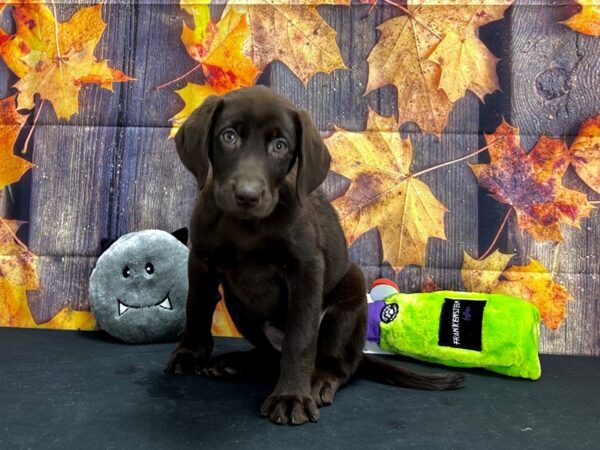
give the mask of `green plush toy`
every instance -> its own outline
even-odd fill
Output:
[[[465,368],[482,368],[505,375],[536,380],[542,376],[538,353],[540,314],[535,306],[520,299],[505,295],[445,291],[411,294],[402,294],[391,280],[382,279],[375,282],[369,295],[369,317],[367,339],[386,351],[411,357],[424,361]]]

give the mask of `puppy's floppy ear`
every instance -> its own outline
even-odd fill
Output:
[[[211,142],[210,142],[212,131],[214,118],[222,103],[221,97],[216,96],[209,96],[186,120],[181,126],[175,136],[176,149],[181,160],[186,168],[197,178],[198,186],[200,190],[204,187],[207,178],[209,166],[209,153]]]
[[[302,205],[304,199],[324,181],[329,171],[331,162],[331,156],[317,128],[308,113],[303,110],[298,110],[296,116],[297,146],[297,169],[296,190],[299,203]]]

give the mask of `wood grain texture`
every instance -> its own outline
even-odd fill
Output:
[[[383,115],[397,114],[396,91],[390,85],[364,96],[368,73],[367,58],[377,40],[376,26],[399,12],[397,8],[386,6],[376,8],[371,16],[366,15],[369,6],[347,8],[343,7],[319,7],[319,13],[338,33],[337,42],[348,70],[336,70],[330,75],[318,74],[311,79],[306,87],[282,64],[274,63],[271,69],[272,87],[291,98],[295,103],[308,110],[323,134],[331,134],[334,125],[352,131],[365,130],[368,106]],[[381,264],[382,254],[378,232],[372,229],[353,244],[351,250],[351,258],[362,266],[368,283],[380,276],[394,278],[403,290],[411,292],[418,291],[425,277],[430,276],[443,288],[459,289],[460,273],[455,269],[461,266],[463,250],[473,254],[477,249],[478,222],[477,207],[478,189],[469,168],[464,163],[445,167],[422,176],[422,180],[431,187],[433,194],[450,210],[445,217],[445,229],[448,240],[430,239],[426,267],[408,267],[396,274],[389,266]],[[407,124],[401,127],[403,137],[410,137],[414,147],[412,170],[414,172],[457,158],[477,149],[479,141],[478,132],[479,102],[474,95],[470,94],[456,104],[441,140],[434,136],[422,134],[414,124]],[[343,193],[349,182],[341,177],[329,177],[324,186],[331,198]]]
[[[87,285],[101,239],[145,228],[175,229],[187,224],[196,190],[195,181],[178,160],[167,122],[184,104],[174,92],[189,82],[202,83],[200,70],[161,91],[153,88],[186,72],[197,64],[187,54],[180,40],[182,13],[177,1],[112,1],[103,2],[103,18],[108,24],[94,55],[110,60],[110,65],[137,79],[133,82],[114,85],[114,93],[92,85],[82,88],[79,113],[69,122],[58,122],[51,107],[44,107],[29,157],[37,166],[16,188],[17,196],[10,202],[2,201],[2,211],[31,221],[25,232],[31,250],[40,256],[41,290],[28,295],[34,319],[44,322],[65,306],[88,310]],[[484,26],[480,35],[495,55],[504,59],[498,64],[503,92],[488,96],[484,105],[471,93],[456,103],[442,138],[422,134],[414,124],[404,124],[399,131],[412,140],[414,150],[413,173],[465,155],[482,146],[481,132],[492,132],[503,117],[520,127],[526,149],[543,133],[560,136],[575,135],[583,118],[600,112],[599,66],[600,40],[580,35],[557,23],[573,12],[573,7],[544,7],[522,2],[512,9],[510,19]],[[324,136],[336,126],[357,132],[365,129],[368,106],[383,115],[397,114],[395,87],[387,86],[364,95],[368,72],[366,59],[379,37],[375,27],[401,11],[391,6],[379,6],[368,16],[369,5],[356,5],[352,7],[320,6],[317,11],[338,32],[337,43],[348,69],[314,76],[305,87],[283,63],[273,62],[259,79],[309,111]],[[459,289],[463,251],[477,257],[489,245],[506,209],[479,190],[466,161],[425,174],[421,178],[449,211],[445,217],[446,240],[430,239],[426,267],[409,266],[396,275],[389,266],[381,264],[382,251],[377,230],[371,230],[358,239],[350,249],[351,257],[362,266],[368,282],[380,276],[395,278],[404,291],[416,292],[428,277],[444,289]],[[594,294],[600,291],[600,242],[597,237],[599,214],[596,210],[580,229],[567,229],[554,270],[576,299],[569,304],[568,320],[555,332],[543,331],[542,352],[600,355],[600,309]],[[504,251],[518,250],[523,256],[533,256],[552,268],[553,245],[536,243],[516,232],[514,222],[499,243]],[[72,0],[55,3],[59,20],[65,21],[82,5],[97,2]],[[331,173],[324,186],[331,198],[344,193],[350,181]],[[0,88],[4,93],[15,80],[0,61]],[[564,183],[581,190],[588,189],[570,172]],[[214,20],[223,6],[212,7]]]
[[[522,145],[528,151],[542,135],[564,138],[570,143],[584,119],[600,113],[600,40],[577,33],[559,23],[574,12],[572,7],[558,7],[549,1],[538,2],[537,6],[520,6],[512,8],[510,41],[512,70],[510,99],[512,123],[520,129]],[[598,237],[600,215],[596,209],[588,219],[582,221],[581,229],[563,225],[564,242],[560,244],[555,256],[555,244],[537,242],[520,232],[513,220],[509,225],[507,245],[518,250],[521,256],[520,262],[525,264],[528,257],[536,258],[555,274],[556,280],[565,286],[575,299],[568,304],[567,318],[558,330],[553,332],[543,328],[541,350],[545,353],[600,355],[600,301],[597,294],[600,290],[600,241]],[[569,171],[562,182],[567,186],[585,192],[591,200],[598,200],[598,196]]]
[[[71,285],[77,287],[64,290],[44,289],[42,294],[32,294],[30,301],[35,320],[40,321],[67,305],[77,309],[88,309],[87,284],[92,265],[84,256],[93,258],[99,254],[99,241],[105,237],[114,238],[131,231],[146,228],[176,229],[187,223],[191,204],[196,188],[194,180],[185,170],[176,157],[173,141],[167,139],[169,130],[168,120],[182,105],[173,91],[156,92],[152,88],[169,77],[174,78],[189,68],[190,60],[179,41],[180,25],[180,9],[177,5],[150,7],[111,4],[104,7],[103,14],[108,25],[96,52],[99,57],[108,57],[113,65],[136,77],[136,82],[115,85],[114,93],[94,87],[82,89],[80,114],[67,124],[56,122],[52,109],[44,109],[36,133],[33,148],[34,169],[31,190],[31,219],[29,245],[35,254],[50,257],[40,270],[41,286],[61,286],[66,283],[63,273],[56,268],[63,266],[71,276]],[[56,257],[65,257],[69,263],[57,262]],[[66,18],[73,12],[61,10]],[[80,270],[77,264],[81,264],[88,270]]]

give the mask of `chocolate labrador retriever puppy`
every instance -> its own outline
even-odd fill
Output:
[[[268,88],[256,86],[210,97],[185,121],[175,138],[178,153],[183,163],[196,177],[200,194],[191,219],[191,251],[189,259],[189,291],[186,326],[182,341],[171,356],[166,370],[175,373],[204,373],[213,377],[271,375],[278,383],[263,404],[260,412],[276,423],[301,424],[319,419],[319,406],[331,404],[336,390],[354,374],[383,383],[422,389],[450,389],[458,387],[463,380],[460,374],[427,375],[414,373],[383,361],[363,355],[367,314],[365,281],[359,267],[349,261],[346,242],[336,213],[319,188],[330,168],[330,154],[308,114]],[[211,324],[221,282],[227,308],[237,328],[254,347],[251,351],[226,354],[210,359],[213,343]]]

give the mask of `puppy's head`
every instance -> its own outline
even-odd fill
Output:
[[[299,109],[267,87],[258,86],[236,90],[220,97],[214,96],[207,98],[201,106],[193,112],[180,128],[175,138],[178,153],[185,166],[196,176],[199,188],[204,189],[210,164],[213,169],[213,192],[218,207],[224,211],[241,218],[264,218],[272,213],[279,200],[279,189],[286,179],[295,174],[294,186],[298,202],[302,204],[306,196],[322,183],[330,167],[330,155],[317,129],[307,113]]]

